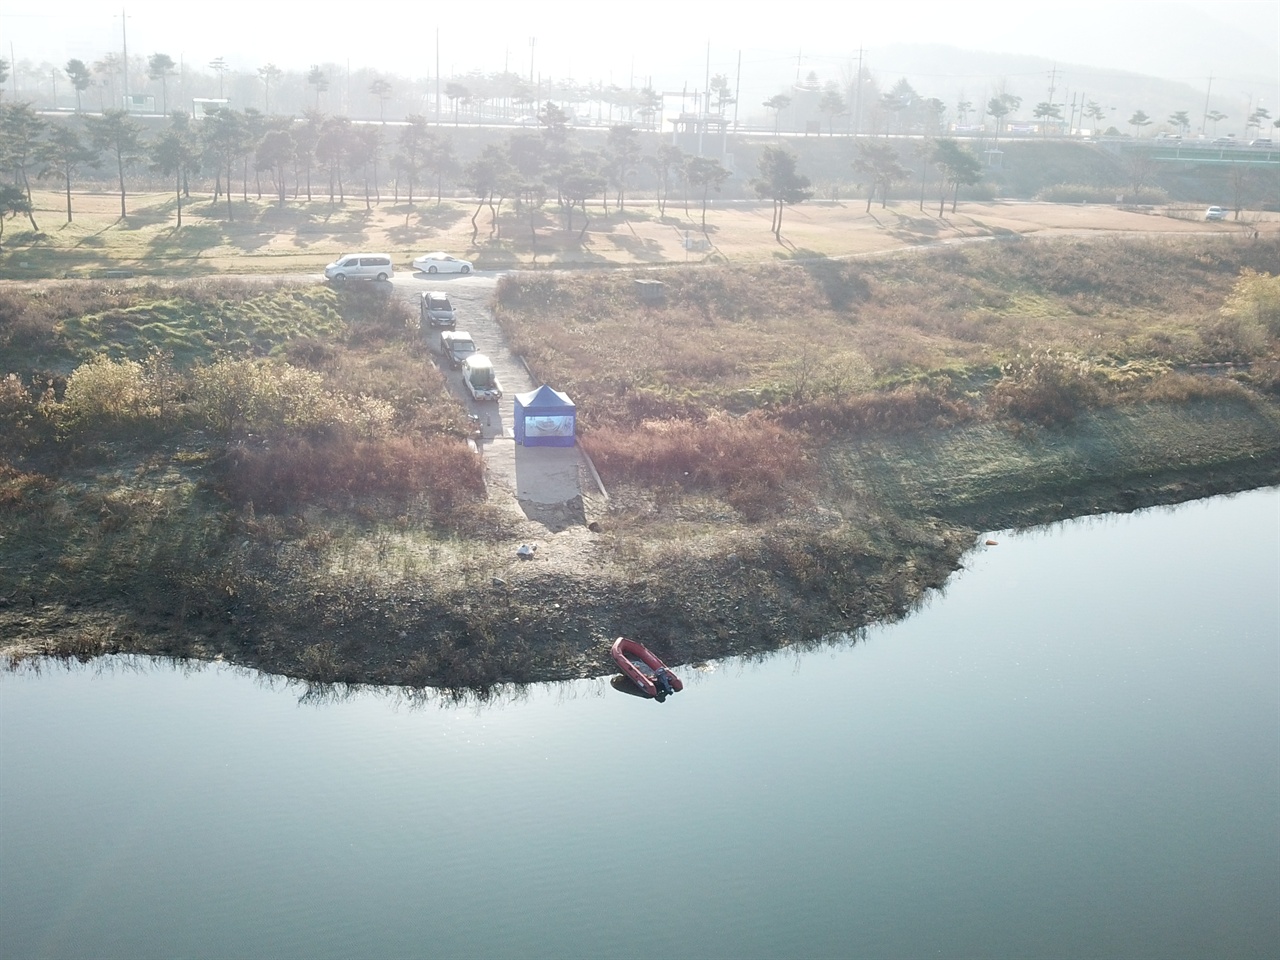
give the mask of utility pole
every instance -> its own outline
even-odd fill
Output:
[[[860,119],[863,81],[862,76],[863,49],[860,44],[858,55],[858,66],[855,78],[854,100],[855,98],[854,111],[853,132],[855,136],[859,135],[861,123]]]
[[[738,110],[741,100],[741,49],[738,55],[734,92],[735,96],[734,103],[734,116],[733,125],[734,133],[737,134],[738,124]]]
[[[1208,79],[1208,84],[1204,109],[1202,116],[1202,123],[1200,132],[1202,136],[1205,135],[1205,130],[1207,122],[1207,117],[1209,110],[1209,103],[1212,84],[1214,78],[1211,75]]]
[[[123,77],[123,86],[124,106],[127,113],[129,109],[130,104],[128,88],[128,77],[129,69],[127,47],[127,36],[125,8],[122,8],[121,19],[122,23]]]
[[[709,122],[710,112],[710,69],[709,65],[710,59],[710,40],[707,44],[706,65],[704,88],[706,95],[706,100],[697,119],[699,133],[698,140],[698,157],[703,156],[704,140],[704,133]]]

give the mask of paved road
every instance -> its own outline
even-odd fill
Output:
[[[515,443],[513,428],[514,395],[531,391],[542,384],[535,382],[518,356],[512,353],[489,307],[499,274],[483,272],[460,275],[427,275],[403,270],[390,281],[398,295],[410,302],[416,314],[420,294],[429,289],[446,291],[456,310],[456,329],[470,332],[480,351],[491,358],[504,392],[501,401],[475,402],[462,384],[462,375],[436,359],[447,376],[452,390],[469,411],[478,416],[482,432],[480,447],[486,463],[487,481],[508,490],[521,504],[544,505],[563,504],[597,490],[579,448],[527,447]],[[435,354],[438,333],[424,330],[423,334]],[[525,508],[526,516],[541,512]]]

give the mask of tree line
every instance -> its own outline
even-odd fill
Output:
[[[148,137],[142,124],[123,110],[48,120],[27,103],[0,103],[0,167],[9,173],[11,182],[0,185],[0,232],[6,219],[24,215],[38,233],[32,181],[50,180],[64,193],[66,223],[74,220],[74,189],[91,175],[107,176],[118,185],[121,218],[127,218],[129,194],[140,171],[166,180],[174,198],[175,227],[181,228],[184,206],[191,201],[193,183],[212,193],[213,204],[225,200],[227,221],[236,219],[235,197],[269,197],[276,205],[327,198],[331,205],[362,198],[367,209],[389,197],[397,204],[444,197],[446,185],[474,199],[473,243],[481,230],[480,217],[488,209],[490,236],[496,233],[501,206],[509,200],[527,221],[536,252],[539,211],[555,209],[567,233],[587,234],[593,209],[625,211],[628,191],[642,168],[649,172],[660,217],[666,216],[675,190],[681,188],[685,216],[692,217],[691,203],[700,205],[703,232],[710,199],[733,175],[717,158],[687,154],[673,143],[663,142],[646,154],[637,128],[627,123],[610,127],[597,149],[579,144],[565,111],[548,100],[537,115],[537,129],[519,129],[465,163],[456,156],[452,134],[417,114],[396,128],[308,110],[301,117],[266,115],[250,107],[240,112],[223,106],[199,118],[173,110],[162,128]],[[794,155],[779,144],[762,149],[756,174],[747,184],[758,198],[774,203],[770,231],[780,240],[784,207],[809,200],[813,192]],[[884,205],[891,185],[909,178],[891,141],[858,141],[851,167],[868,185],[868,210],[877,192]],[[930,157],[953,201],[961,185],[977,182],[978,159],[954,141],[939,139]]]

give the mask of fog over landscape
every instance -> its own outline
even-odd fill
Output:
[[[1090,2],[1071,5],[919,2],[881,6],[818,2],[779,5],[655,2],[632,6],[551,0],[542,3],[484,2],[461,5],[358,7],[333,3],[253,3],[237,0],[204,6],[141,0],[122,4],[71,0],[45,8],[7,3],[0,11],[0,57],[16,63],[4,95],[27,100],[59,93],[56,71],[73,57],[91,64],[127,46],[131,61],[163,51],[176,61],[186,81],[215,76],[207,65],[221,58],[229,85],[236,75],[252,76],[268,62],[290,73],[323,64],[340,92],[343,76],[373,71],[408,80],[508,72],[535,83],[556,80],[692,93],[721,73],[736,91],[743,116],[762,114],[761,101],[802,81],[846,84],[861,64],[884,85],[906,76],[920,93],[949,101],[978,100],[1000,84],[1028,102],[1077,90],[1114,101],[1118,111],[1185,109],[1193,92],[1230,116],[1239,118],[1261,105],[1274,111],[1280,97],[1280,2]],[[1144,87],[1138,77],[1158,77],[1164,84]],[[71,101],[64,77],[59,106]],[[399,115],[420,109],[416,104],[399,104]]]

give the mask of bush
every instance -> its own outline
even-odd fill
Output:
[[[1098,404],[1103,395],[1093,366],[1089,361],[1070,355],[1045,352],[1014,360],[1001,366],[1002,378],[994,387],[992,398],[994,408],[1019,419],[1047,425],[1070,423],[1080,413]]]
[[[813,469],[800,438],[758,415],[737,418],[719,415],[701,423],[684,420],[645,421],[635,428],[609,426],[590,431],[581,441],[603,474],[612,479],[644,484],[675,485],[688,489],[730,493],[742,501],[758,501],[763,493],[773,497],[791,482],[810,476]]]
[[[388,437],[375,440],[359,440],[342,437],[315,439],[288,437],[275,441],[243,443],[233,447],[222,465],[222,487],[232,501],[240,507],[250,503],[258,510],[277,512],[293,509],[301,505],[343,498],[385,497],[403,502],[422,496],[427,500],[435,520],[448,526],[448,513],[457,506],[484,496],[483,467],[479,454],[463,441],[435,439],[428,443],[418,438]]]
[[[142,363],[131,360],[113,360],[102,353],[87,363],[80,365],[68,378],[64,399],[57,412],[64,427],[75,430],[106,429],[159,417],[160,410],[152,395]]]
[[[1261,273],[1245,267],[1221,310],[1222,315],[1227,318],[1258,325],[1260,331],[1274,338],[1280,336],[1280,275]]]
[[[224,360],[209,366],[196,367],[192,372],[191,402],[194,415],[201,424],[224,436],[277,433],[283,431],[313,431],[340,423],[344,420],[341,403],[325,389],[323,379],[319,374],[294,367],[287,363],[268,360]]]
[[[38,397],[14,374],[7,374],[0,382],[0,449],[16,452],[30,448],[50,438],[51,421],[47,414],[52,398]]]

